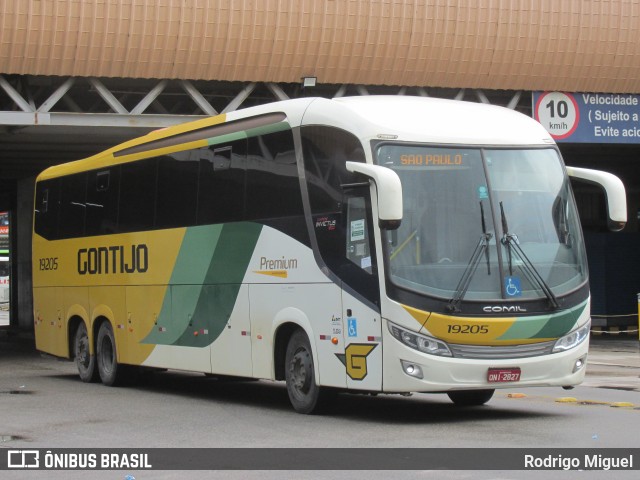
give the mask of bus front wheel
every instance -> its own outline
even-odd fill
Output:
[[[478,406],[483,405],[491,399],[495,391],[494,389],[490,389],[486,390],[479,390],[457,391],[448,392],[448,396],[456,405],[463,406]]]
[[[96,367],[96,360],[95,356],[90,354],[90,343],[86,327],[83,321],[81,322],[76,330],[74,338],[74,355],[75,361],[81,381],[89,383],[98,380],[98,371]]]
[[[306,414],[317,413],[321,403],[321,397],[323,393],[315,380],[315,368],[310,343],[306,333],[302,330],[296,330],[289,340],[287,347],[285,361],[285,377],[288,395],[293,408],[299,413]]]
[[[97,337],[97,365],[100,378],[103,384],[109,386],[116,385],[119,381],[117,357],[116,344],[113,330],[109,322],[106,321],[100,326]]]

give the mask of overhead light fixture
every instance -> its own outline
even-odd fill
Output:
[[[317,83],[317,77],[303,77],[302,80],[302,85],[304,88],[309,87],[315,87]]]

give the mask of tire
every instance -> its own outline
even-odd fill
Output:
[[[489,389],[487,390],[479,390],[457,391],[448,392],[448,396],[453,402],[455,404],[459,406],[481,406],[488,402],[492,397],[495,391],[494,389]]]
[[[97,365],[100,378],[103,384],[109,386],[114,386],[120,383],[122,375],[119,375],[121,367],[117,364],[117,354],[115,338],[110,322],[106,321],[101,324],[98,332],[96,346],[97,356]]]
[[[85,324],[81,322],[76,330],[73,344],[75,361],[79,374],[80,379],[85,383],[89,383],[97,381],[99,377],[98,370],[96,366],[96,356],[90,354],[90,342]]]
[[[308,414],[319,413],[325,401],[326,392],[316,384],[315,377],[315,369],[312,352],[309,340],[306,334],[303,330],[296,330],[289,340],[287,347],[285,361],[285,377],[288,395],[291,403],[296,412],[304,414]]]

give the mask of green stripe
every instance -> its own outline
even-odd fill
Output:
[[[587,302],[585,302],[565,312],[556,314],[518,318],[511,327],[498,339],[502,340],[548,338],[559,338],[570,332],[586,308]]]
[[[254,137],[256,136],[288,130],[292,127],[286,122],[280,122],[272,124],[246,130],[218,136],[207,139],[207,142],[209,146],[227,143],[241,139]]]
[[[173,344],[182,346],[201,347],[208,346],[216,340],[228,323],[234,308],[240,288],[262,229],[262,224],[244,223],[237,223],[225,224],[221,234],[204,280],[191,321],[187,324],[183,334]]]
[[[188,325],[191,316],[200,294],[200,287],[204,282],[222,230],[222,225],[187,227],[175,264],[164,299],[162,308],[157,320],[157,324],[142,342],[150,344],[171,344],[181,337]],[[162,327],[165,331],[161,332]]]
[[[255,223],[242,222],[219,225],[188,228],[185,234],[157,324],[142,343],[203,347],[210,345],[220,335],[227,324],[235,306],[240,288],[263,226]],[[165,332],[159,331],[164,326]]]

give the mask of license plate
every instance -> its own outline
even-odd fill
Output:
[[[516,382],[520,380],[521,370],[520,368],[489,368],[487,378],[489,383],[493,383],[512,382]]]

